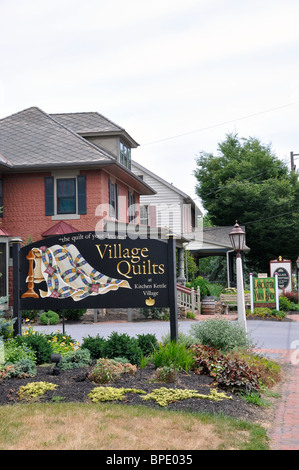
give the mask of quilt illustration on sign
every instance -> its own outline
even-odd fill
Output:
[[[122,287],[125,288],[131,288],[128,281],[112,278],[96,270],[87,262],[74,245],[70,244],[64,245],[54,245],[49,247],[43,246],[31,250],[32,257],[27,259],[34,259],[33,277],[29,272],[26,282],[37,284],[45,281],[47,285],[47,291],[39,289],[39,294],[41,298],[49,297],[59,299],[65,299],[71,297],[75,301],[79,301],[89,296],[94,296],[117,290]]]

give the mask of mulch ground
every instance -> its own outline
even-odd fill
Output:
[[[89,368],[81,368],[63,371],[58,375],[53,375],[53,366],[39,366],[35,377],[19,379],[20,378],[4,379],[0,382],[0,405],[23,403],[18,396],[19,387],[30,382],[46,381],[59,385],[54,391],[48,391],[39,401],[48,403],[56,401],[89,403],[88,393],[101,384],[92,383],[88,378]],[[167,409],[179,411],[202,412],[213,414],[220,414],[248,421],[262,423],[269,421],[269,409],[246,403],[243,399],[236,395],[222,390],[218,390],[233,398],[215,402],[208,399],[199,399],[192,398],[179,401],[170,404],[166,407],[162,407],[154,401],[143,401],[142,396],[134,393],[128,393],[122,401],[116,402],[126,405],[137,405],[148,406],[158,409]],[[122,374],[120,378],[112,383],[108,383],[103,386],[141,389],[148,393],[160,387],[191,389],[196,390],[201,394],[210,395],[213,379],[205,375],[198,375],[192,372],[188,373],[179,372],[174,383],[162,383],[152,382],[155,370],[150,364],[144,369],[137,369],[136,375]]]

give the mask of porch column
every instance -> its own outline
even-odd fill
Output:
[[[178,248],[178,274],[177,283],[181,285],[185,285],[186,283],[185,271],[184,256],[184,248]]]

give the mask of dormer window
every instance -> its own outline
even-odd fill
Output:
[[[130,148],[125,144],[121,141],[120,142],[120,163],[126,167],[126,168],[131,169],[131,148]]]

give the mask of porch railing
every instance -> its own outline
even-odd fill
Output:
[[[200,295],[200,289],[198,286],[196,291],[194,288],[188,288],[184,286],[178,285],[177,286],[177,303],[178,307],[185,307],[191,310],[193,314],[197,310],[198,310],[199,315],[201,310]]]

